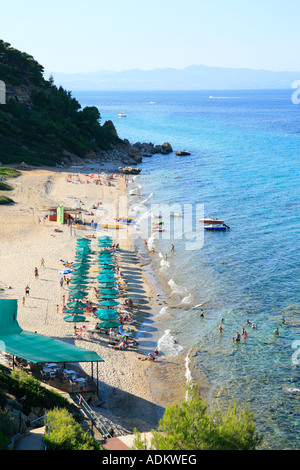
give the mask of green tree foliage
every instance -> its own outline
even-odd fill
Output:
[[[6,104],[0,106],[0,161],[6,163],[23,161],[33,165],[54,165],[61,162],[64,150],[83,158],[91,151],[107,150],[120,141],[113,129],[101,126],[101,116],[99,110],[95,107],[86,107],[82,109],[78,101],[72,97],[71,92],[55,85],[53,75],[46,81],[43,75],[44,69],[32,56],[14,49],[7,43],[0,40],[0,79],[6,83],[7,95]],[[10,95],[10,89],[15,90],[17,85],[25,85],[30,97],[30,103],[21,102]]]
[[[40,86],[44,86],[44,81],[43,76],[44,68],[31,56],[14,48],[8,43],[0,39],[0,78],[5,82],[14,85],[25,84],[29,81],[34,84]],[[23,74],[19,74],[21,70]]]
[[[81,426],[77,423],[69,412],[65,409],[54,409],[48,413],[46,423],[46,431],[42,441],[46,444],[48,450],[103,450],[103,447],[88,434],[82,430]]]
[[[253,414],[248,410],[244,410],[238,415],[235,404],[223,413],[215,408],[210,413],[208,410],[208,405],[195,388],[192,388],[188,399],[179,403],[174,404],[166,408],[163,418],[160,420],[158,429],[152,431],[153,436],[151,442],[151,448],[158,450],[255,450],[262,440],[262,436],[257,433],[253,418]],[[147,443],[141,439],[141,435],[137,432],[134,444],[134,449],[142,450],[147,448]]]

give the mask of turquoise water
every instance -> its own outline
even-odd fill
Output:
[[[299,366],[295,360],[293,344],[300,339],[299,259],[299,218],[300,202],[299,179],[300,129],[300,107],[291,103],[291,91],[257,91],[167,92],[113,92],[77,93],[76,97],[83,106],[94,105],[99,107],[103,121],[112,119],[121,138],[127,138],[132,143],[139,141],[159,144],[169,141],[175,152],[167,156],[159,155],[144,159],[140,166],[143,171],[134,181],[141,186],[142,200],[149,198],[145,205],[163,202],[170,204],[204,204],[204,216],[222,218],[230,228],[225,233],[205,232],[203,248],[195,250],[186,250],[186,239],[149,239],[157,251],[151,258],[160,286],[171,295],[170,302],[179,307],[171,312],[162,308],[161,317],[166,313],[161,334],[161,353],[167,356],[183,350],[189,351],[189,369],[194,381],[205,376],[209,382],[209,400],[222,407],[232,403],[233,397],[241,407],[249,406],[254,413],[258,430],[264,434],[264,447],[276,449],[299,449],[300,399]],[[231,340],[244,327],[249,332],[248,338],[238,343]],[[184,150],[191,152],[191,156],[177,157],[175,151]],[[173,348],[171,340],[175,335],[180,349]],[[220,318],[224,318],[222,336],[218,331]],[[244,324],[248,319],[258,327],[254,329]],[[193,229],[201,230],[201,225],[195,220]],[[174,255],[169,252],[171,242],[175,245]],[[206,317],[200,319],[200,308],[204,309]],[[126,118],[116,118],[119,113],[127,114]],[[278,326],[280,335],[276,337],[273,333]],[[162,260],[167,252],[167,261]]]

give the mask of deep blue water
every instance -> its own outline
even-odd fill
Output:
[[[157,203],[204,205],[204,216],[223,218],[230,229],[223,233],[205,232],[203,248],[195,250],[186,250],[186,239],[158,239],[153,241],[156,253],[151,258],[160,284],[171,296],[170,303],[179,308],[161,311],[162,328],[158,343],[162,354],[166,356],[189,350],[189,369],[195,382],[205,376],[209,383],[209,400],[222,407],[229,404],[235,398],[239,407],[250,407],[254,414],[258,430],[264,434],[264,446],[270,448],[299,449],[300,401],[299,366],[295,357],[294,342],[300,339],[299,256],[299,221],[300,199],[299,183],[300,131],[300,106],[291,103],[292,90],[257,90],[253,91],[121,92],[84,92],[73,94],[83,106],[94,105],[99,107],[103,122],[109,119],[113,121],[121,138],[126,138],[132,143],[139,141],[159,144],[169,141],[175,151],[170,155],[157,155],[145,159],[141,165],[142,173],[134,181],[141,186],[142,199],[132,199],[134,204],[152,194],[146,205]],[[248,332],[248,338],[237,343],[231,340],[244,326]],[[202,225],[195,221],[189,235],[196,236],[195,228],[200,232]],[[192,155],[184,157],[176,156],[175,150],[188,150]],[[199,317],[200,308],[191,308],[200,304],[206,313],[204,319]],[[254,329],[244,324],[248,319],[258,327]],[[218,331],[221,318],[224,318],[222,336]],[[174,255],[169,252],[171,242],[175,245]],[[177,350],[171,341],[175,336],[177,340]],[[126,118],[116,118],[119,113],[127,114]],[[276,337],[273,332],[278,326],[280,335]],[[162,259],[167,252],[167,261]]]

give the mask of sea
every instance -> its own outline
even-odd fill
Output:
[[[300,106],[292,102],[292,89],[279,90],[143,91],[120,91],[72,92],[82,106],[97,106],[101,114],[101,122],[112,120],[120,137],[132,143],[151,142],[157,146],[169,141],[174,152],[144,157],[139,166],[143,171],[130,182],[130,215],[134,220],[136,235],[135,245],[149,272],[154,277],[161,302],[154,322],[145,327],[144,344],[146,349],[149,332],[154,332],[148,348],[158,347],[160,355],[169,358],[184,353],[187,381],[196,383],[204,378],[208,385],[207,395],[210,403],[224,410],[235,402],[238,410],[251,409],[257,429],[263,436],[262,449],[298,449],[300,445],[300,315],[299,274],[300,246],[299,242],[300,180]],[[228,228],[224,231],[208,231],[199,218],[223,219]],[[243,328],[248,332],[247,338],[235,341],[236,335]],[[160,221],[164,231],[152,231]],[[175,153],[186,149],[190,155],[180,156]],[[163,203],[171,211],[161,213]],[[145,218],[148,222],[148,233],[145,232]],[[127,114],[119,119],[118,113]],[[280,335],[273,334],[277,327]]]

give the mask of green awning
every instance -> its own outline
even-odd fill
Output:
[[[17,300],[13,299],[0,299],[0,350],[19,357],[31,362],[35,363],[56,362],[54,363],[71,362],[103,362],[103,360],[96,352],[79,347],[60,340],[48,337],[27,331],[23,330],[20,326],[17,320]]]

